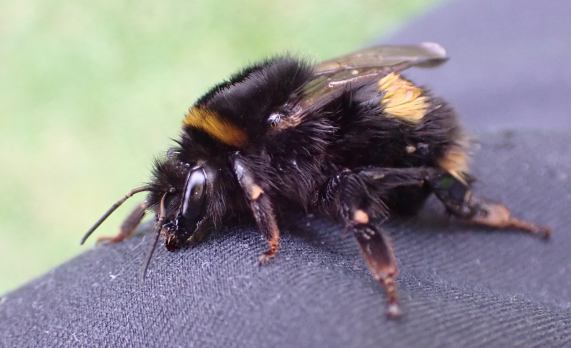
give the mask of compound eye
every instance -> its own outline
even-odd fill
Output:
[[[180,213],[185,231],[189,235],[193,233],[204,214],[206,193],[207,178],[203,168],[199,167],[191,170],[188,174],[183,193]]]

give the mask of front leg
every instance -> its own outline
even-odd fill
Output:
[[[260,183],[258,183],[251,170],[246,159],[238,155],[233,158],[233,168],[239,183],[244,192],[255,220],[259,229],[267,239],[269,248],[259,258],[260,263],[264,264],[270,261],[277,253],[279,248],[280,234],[275,215],[272,203],[269,196],[265,192]]]
[[[133,210],[122,223],[119,231],[116,235],[112,236],[103,236],[98,238],[97,241],[98,243],[102,242],[117,243],[121,242],[126,239],[133,235],[143,218],[146,212],[147,206],[146,202],[143,202],[135,207]]]

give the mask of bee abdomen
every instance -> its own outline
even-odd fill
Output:
[[[341,164],[351,167],[374,165],[388,167],[409,167],[428,166],[439,167],[459,178],[468,170],[467,142],[454,110],[449,104],[426,89],[415,84],[396,73],[392,73],[382,78],[376,83],[355,91],[348,96],[343,107],[343,114],[339,124],[342,129],[339,133],[342,137],[336,142]]]

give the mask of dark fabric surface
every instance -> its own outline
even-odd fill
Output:
[[[469,129],[475,130],[479,141],[475,155],[474,172],[480,179],[477,192],[508,203],[516,214],[553,226],[554,236],[549,243],[514,232],[496,232],[469,227],[445,218],[442,207],[432,199],[419,217],[390,223],[386,228],[394,243],[401,272],[398,281],[405,316],[398,322],[384,319],[384,293],[369,275],[352,238],[343,238],[340,227],[317,217],[306,217],[284,232],[281,252],[274,263],[260,268],[255,261],[266,245],[254,228],[228,227],[195,249],[174,253],[159,248],[145,282],[139,282],[139,269],[151,236],[138,236],[122,244],[96,247],[0,300],[0,344],[4,346],[151,345],[188,346],[413,347],[490,347],[522,346],[563,347],[571,345],[571,176],[571,122],[568,116],[571,76],[565,64],[571,53],[571,27],[565,15],[571,12],[571,3],[561,1],[538,4],[530,0],[468,0],[449,3],[419,19],[391,39],[395,42],[439,41],[447,47],[453,60],[439,70],[411,74],[451,100],[457,107]]]

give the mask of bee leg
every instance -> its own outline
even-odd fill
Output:
[[[238,155],[236,155],[233,160],[234,171],[241,187],[244,192],[249,204],[250,209],[259,229],[267,239],[268,243],[268,250],[263,253],[259,258],[260,264],[265,264],[272,260],[277,253],[279,248],[280,234],[271,200],[262,187],[256,180],[245,159]]]
[[[390,242],[383,234],[380,228],[372,224],[372,217],[377,216],[387,216],[387,210],[382,201],[370,192],[371,185],[378,186],[375,182],[365,175],[346,171],[331,179],[325,188],[324,192],[326,196],[322,196],[322,202],[326,204],[331,214],[341,218],[348,230],[352,231],[357,241],[364,259],[373,277],[379,282],[386,292],[387,300],[387,317],[395,318],[400,316],[399,300],[395,280],[398,272],[395,257]]]
[[[199,223],[199,224],[196,231],[191,235],[187,241],[188,245],[191,247],[193,247],[197,245],[203,241],[210,233],[211,232],[212,224],[203,220]]]
[[[387,239],[382,233],[380,229],[371,224],[361,224],[352,227],[353,231],[361,250],[362,255],[372,275],[381,285],[385,290],[387,298],[387,309],[386,313],[388,317],[395,318],[401,316],[398,294],[395,281],[398,272],[392,247]]]
[[[441,170],[430,167],[409,167],[403,168],[381,167],[364,167],[358,169],[358,173],[382,184],[383,191],[387,191],[396,188],[406,186],[418,186],[420,187],[426,184],[428,180],[441,172]]]
[[[469,184],[465,184],[452,176],[448,174],[442,174],[431,178],[430,184],[435,194],[443,203],[451,214],[472,223],[499,229],[515,229],[529,233],[546,239],[550,237],[551,232],[549,228],[525,221],[512,216],[510,210],[503,204],[489,201],[475,196],[470,190]]]
[[[117,243],[122,241],[130,237],[134,233],[144,216],[146,211],[147,207],[146,203],[142,203],[137,205],[133,210],[121,224],[119,232],[114,236],[102,236],[97,239],[97,243],[106,242],[113,243]]]

